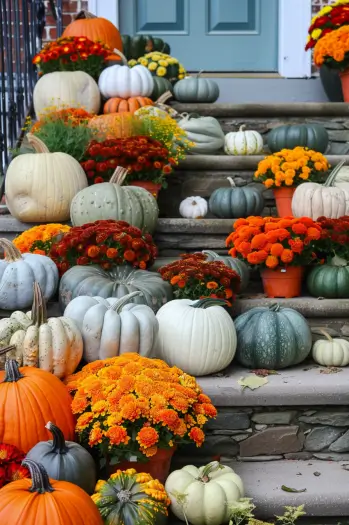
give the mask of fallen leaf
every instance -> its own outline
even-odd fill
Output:
[[[334,367],[329,367],[320,370],[320,373],[325,374],[332,374],[341,372],[343,370],[342,368]]]
[[[293,488],[290,488],[284,485],[282,485],[281,489],[286,492],[295,493],[303,493],[307,491],[307,488],[298,490]]]
[[[274,370],[262,369],[254,369],[256,370],[251,370],[251,373],[255,374],[257,376],[262,377],[266,377],[270,375],[279,375],[279,373],[278,372]]]
[[[321,476],[321,473],[317,471],[312,474],[317,477]]]
[[[343,464],[342,467],[344,470],[349,471],[349,465],[347,464]]]
[[[264,377],[259,377],[255,375],[254,376],[242,377],[238,380],[238,384],[242,386],[244,390],[244,388],[248,388],[252,390],[254,390],[268,383],[268,379]]]

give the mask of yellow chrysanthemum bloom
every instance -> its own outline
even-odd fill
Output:
[[[148,59],[147,59],[143,57],[138,60],[139,64],[140,64],[146,67],[148,66]]]
[[[148,66],[148,69],[151,71],[155,71],[157,69],[158,65],[157,63],[153,61],[154,62],[150,62]]]
[[[320,12],[318,16],[318,17],[323,16],[326,14],[330,13],[332,11],[333,7],[331,6],[325,6]],[[348,0],[344,0],[346,1]]]
[[[161,60],[161,54],[149,54],[151,55],[151,59],[156,62],[157,62]]]
[[[163,60],[159,60],[159,65],[163,67],[168,67],[169,63],[168,64],[168,60],[161,59]]]
[[[167,69],[164,67],[161,66],[157,68],[156,72],[157,76],[162,77],[164,77],[167,73]]]
[[[321,36],[322,32],[322,30],[320,29],[316,29],[312,31],[311,36],[314,40],[316,40]]]
[[[131,67],[135,67],[133,66],[137,65],[137,60],[133,59],[132,59],[128,61],[128,65]]]

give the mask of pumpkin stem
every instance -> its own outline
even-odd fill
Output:
[[[28,133],[26,137],[29,143],[33,148],[36,153],[50,153],[50,152],[45,143],[35,135],[31,133]]]
[[[200,70],[196,75],[196,78],[200,78],[202,74],[203,72],[204,74],[204,70]]]
[[[20,373],[19,368],[17,361],[10,359],[5,362],[5,374],[4,383],[9,382],[16,382],[25,377]]]
[[[227,179],[229,182],[231,186],[232,187],[236,187],[236,185],[234,181],[231,177],[227,177]]]
[[[129,170],[128,169],[121,166],[118,166],[115,170],[109,182],[115,184],[121,187],[127,175]]]
[[[164,93],[156,100],[155,105],[156,106],[160,105],[164,105],[169,99],[173,97],[173,95],[171,91],[169,90]]]
[[[208,297],[206,298],[195,301],[193,304],[189,305],[194,308],[199,308],[206,309],[212,306],[227,306],[227,302],[225,300],[221,299],[216,299]]]
[[[46,303],[44,298],[39,284],[35,280],[33,287],[34,295],[31,313],[31,318],[34,325],[41,326],[47,322],[47,314]]]
[[[325,329],[320,329],[319,331],[324,335],[329,342],[332,342],[333,340],[333,338],[327,333]]]
[[[0,246],[4,251],[5,252],[4,259],[6,262],[15,262],[22,259],[22,257],[21,253],[18,249],[12,242],[5,238],[0,238]]]
[[[75,16],[74,20],[87,19],[92,19],[97,18],[97,16],[90,12],[86,10],[82,10]]]
[[[335,169],[333,169],[325,183],[322,185],[325,187],[331,187],[333,184],[339,172],[345,163],[345,161],[343,160],[337,165]]]
[[[239,132],[243,132],[246,128],[246,125],[244,124],[240,126],[239,131]]]
[[[276,303],[272,305],[269,308],[271,311],[278,312],[280,308],[280,304]]]
[[[116,313],[120,313],[120,312],[124,306],[130,302],[133,297],[139,296],[143,296],[143,293],[140,291],[135,291],[117,300],[114,304],[109,307],[109,309],[115,311]]]
[[[124,66],[128,66],[128,61],[126,57],[120,50],[114,49],[113,52],[115,54],[121,58],[122,63]]]
[[[22,463],[22,466],[27,468],[29,470],[32,481],[32,484],[29,490],[31,492],[36,492],[40,494],[44,494],[47,492],[54,492],[54,489],[50,483],[48,475],[43,465],[27,458],[25,458]]]
[[[67,453],[67,449],[64,436],[62,431],[55,425],[51,422],[48,422],[45,427],[50,431],[53,437],[53,442],[51,451],[56,453],[59,454],[65,454]]]
[[[199,478],[199,481],[206,483],[210,481],[210,479],[209,475],[213,472],[215,472],[220,469],[223,468],[218,461],[213,461],[206,465],[203,469]]]
[[[10,352],[16,350],[16,346],[14,345],[10,345],[0,349],[0,356],[1,356]]]
[[[348,265],[348,261],[345,259],[336,255],[331,259],[330,264],[331,266],[344,267]]]

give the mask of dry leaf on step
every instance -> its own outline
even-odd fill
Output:
[[[238,384],[242,386],[244,390],[244,388],[248,388],[252,390],[254,390],[268,383],[268,379],[264,377],[260,377],[253,375],[255,376],[242,377],[238,380]]]
[[[340,372],[344,369],[336,367],[335,367],[332,366],[332,367],[325,368],[320,370],[320,373],[325,374],[332,374]]]
[[[295,493],[301,493],[306,492],[307,489],[296,489],[288,487],[284,485],[282,485],[281,489],[286,492]]]
[[[262,369],[254,369],[256,370],[251,370],[251,373],[255,374],[256,376],[265,377],[269,376],[270,375],[279,375],[279,373],[278,372],[274,370]]]

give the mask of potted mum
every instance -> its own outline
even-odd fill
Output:
[[[176,367],[171,368],[162,360],[144,358],[134,352],[117,357],[88,364],[81,371],[67,378],[67,386],[73,396],[72,409],[77,418],[76,431],[82,444],[96,452],[100,460],[101,467],[105,466],[108,477],[113,471],[134,468],[138,472],[146,472],[163,483],[168,475],[172,455],[178,444],[194,442],[198,447],[203,444],[205,437],[202,428],[209,419],[216,417],[217,412],[209,397],[203,394],[194,377],[189,376]]]
[[[316,261],[316,251],[321,235],[321,225],[307,217],[299,218],[288,217],[284,218],[263,217],[250,217],[246,219],[238,219],[234,225],[234,232],[230,234],[226,241],[226,245],[230,248],[229,254],[246,262],[249,266],[260,269],[265,294],[269,297],[275,297],[288,298],[300,296],[304,267]]]
[[[291,150],[285,149],[268,156],[259,162],[257,170],[254,176],[254,181],[263,183],[265,187],[272,189],[275,197],[277,210],[279,217],[284,217],[292,215],[291,202],[296,186],[306,181],[320,182],[324,177],[330,166],[325,156],[318,152],[301,147],[297,147]]]

